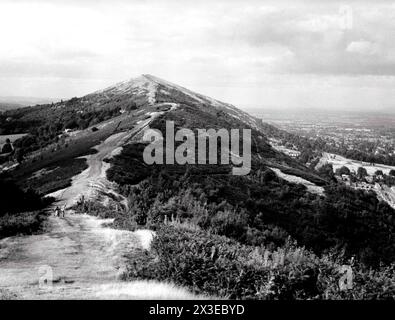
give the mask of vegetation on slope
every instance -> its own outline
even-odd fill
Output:
[[[346,259],[353,257],[370,266],[374,266],[395,261],[395,244],[392,238],[395,230],[394,210],[376,198],[374,194],[353,190],[336,184],[326,185],[326,197],[309,193],[303,185],[290,183],[280,178],[267,167],[275,165],[288,168],[290,174],[296,172],[307,180],[326,181],[291,159],[272,150],[264,139],[259,139],[259,132],[253,132],[252,159],[252,172],[246,176],[235,176],[219,171],[215,172],[211,166],[205,166],[200,170],[195,165],[146,165],[141,157],[145,144],[130,144],[123,149],[122,153],[111,160],[112,166],[107,172],[108,178],[120,184],[121,192],[129,198],[130,215],[137,224],[154,228],[165,220],[172,217],[190,222],[207,231],[226,236],[248,245],[262,245],[273,248],[284,245],[288,236],[320,255],[332,249],[343,251]],[[164,132],[165,120],[175,121],[176,127],[199,128],[217,128],[241,125],[236,120],[225,115],[216,115],[198,110],[194,111],[187,106],[182,106],[174,112],[168,112],[164,118],[158,118],[151,126]]]
[[[323,173],[321,178],[315,173],[292,160],[273,151],[263,139],[255,139],[253,147],[253,171],[247,176],[233,176],[225,173],[211,172],[210,166],[204,166],[204,170],[198,170],[194,165],[184,166],[146,165],[141,158],[145,144],[131,144],[125,147],[122,153],[111,160],[112,166],[108,173],[110,179],[119,183],[121,192],[129,198],[129,208],[127,212],[112,212],[116,227],[132,229],[139,227],[155,229],[157,233],[150,252],[142,253],[141,262],[132,257],[126,279],[149,278],[172,281],[189,287],[199,293],[216,294],[233,298],[286,299],[394,299],[394,275],[395,245],[393,238],[395,229],[394,210],[384,203],[377,200],[374,194],[341,186]],[[204,117],[204,125],[185,108],[157,120],[152,127],[163,131],[165,120],[172,120],[180,127],[216,127],[210,115]],[[276,166],[288,173],[297,175],[325,186],[325,197],[308,193],[304,186],[290,183],[278,177],[268,166]],[[340,268],[343,264],[351,266],[353,271],[353,289],[339,290]],[[265,262],[265,251],[271,257],[282,251],[286,262],[274,266]],[[227,126],[226,116],[217,115],[217,126]],[[302,259],[294,259],[299,253]]]
[[[394,275],[395,245],[393,238],[395,225],[394,212],[389,206],[378,201],[374,195],[328,183],[328,179],[305,167],[300,163],[272,149],[263,134],[252,128],[252,172],[246,176],[231,176],[227,166],[188,166],[146,165],[141,157],[146,144],[131,143],[110,161],[112,165],[107,174],[109,179],[118,183],[123,194],[128,197],[128,211],[118,207],[108,209],[97,203],[85,202],[77,209],[104,217],[113,217],[117,228],[134,229],[140,227],[158,231],[150,252],[142,254],[139,261],[133,256],[125,278],[151,278],[172,281],[200,292],[234,298],[286,299],[341,298],[394,298]],[[247,128],[246,124],[218,109],[191,100],[186,94],[166,87],[173,102],[179,103],[178,108],[153,121],[150,126],[164,133],[165,121],[174,121],[177,128]],[[36,171],[46,167],[56,173],[58,163],[84,154],[99,141],[110,134],[101,130],[58,150],[48,151],[39,162],[21,166],[15,173],[24,182]],[[304,186],[290,183],[278,177],[269,167],[277,167],[287,173],[296,175],[326,188],[326,197],[310,194]],[[352,265],[355,274],[354,289],[339,292],[339,267],[343,264]],[[52,143],[61,127],[53,129],[43,129],[36,134],[40,147]],[[59,114],[84,114],[75,112],[87,102],[83,98],[68,102],[75,106],[68,110],[59,105]],[[280,263],[267,263],[266,252],[273,258],[281,253],[284,258]],[[87,103],[93,107],[97,101],[102,107],[104,98],[99,96]],[[156,94],[157,102],[169,102],[168,98]],[[34,127],[34,117],[30,119],[25,113],[22,123],[28,119]],[[78,118],[72,127],[80,128]],[[93,108],[92,112],[102,112],[101,108]],[[38,185],[43,180],[31,180]],[[119,111],[117,104],[112,110]],[[80,125],[84,127],[90,120]],[[53,188],[48,183],[47,190]]]
[[[184,224],[174,223],[162,225],[157,231],[157,235],[153,241],[151,251],[147,252],[141,252],[139,261],[134,256],[125,275],[125,279],[154,279],[173,282],[180,285],[189,287],[196,293],[210,294],[233,299],[279,299],[283,300],[300,299],[395,299],[395,265],[384,267],[374,271],[366,268],[362,265],[352,265],[353,273],[352,288],[345,290],[339,290],[339,282],[342,282],[341,263],[334,255],[328,254],[320,257],[288,240],[283,246],[270,251],[261,246],[246,246],[222,236],[215,235]]]
[[[52,199],[44,199],[39,196],[32,190],[23,191],[10,181],[6,180],[3,176],[0,182],[0,194],[2,194],[2,203],[0,207],[0,238],[22,234],[32,234],[40,231],[44,226],[47,215],[45,208],[49,205]]]
[[[61,136],[65,129],[85,129],[100,122],[110,119],[119,114],[120,108],[113,108],[98,110],[83,109],[78,99],[76,100],[71,99],[63,106],[44,105],[35,107],[24,108],[6,112],[0,115],[0,125],[1,129],[0,134],[5,134],[28,133],[28,135],[15,142],[14,147],[22,150],[24,154],[43,148],[52,143],[61,142],[62,138]]]

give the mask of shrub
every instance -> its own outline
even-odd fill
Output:
[[[341,261],[333,254],[319,257],[304,248],[297,247],[295,243],[289,241],[281,248],[269,251],[262,247],[245,246],[225,237],[215,235],[177,223],[170,223],[159,228],[152,244],[151,251],[143,251],[130,257],[130,262],[124,279],[144,278],[170,281],[179,285],[188,287],[196,293],[214,295],[234,299],[395,299],[395,289],[393,284],[395,279],[394,266],[386,268],[380,271],[364,270],[361,266],[355,267],[354,288],[347,291],[340,291],[339,286]]]
[[[48,205],[51,201],[51,199],[45,198],[41,198],[36,192],[31,189],[23,190],[11,181],[2,178],[1,176],[0,181],[0,192],[1,196],[0,211],[0,217],[5,214],[10,213],[8,214],[28,211],[32,211],[41,209]]]
[[[32,212],[26,212],[22,213],[6,214],[0,217],[0,239],[3,238],[16,235],[22,235],[33,234],[38,232],[43,229],[47,214],[42,211],[36,211]]]
[[[278,179],[268,181],[264,170],[248,176],[214,176],[194,175],[187,172],[183,175],[172,175],[164,170],[158,172],[129,189],[125,189],[129,201],[130,213],[137,224],[154,229],[164,221],[165,217],[169,218],[173,216],[183,221],[188,221],[207,231],[228,237],[247,245],[283,246],[289,235],[300,244],[312,250],[317,254],[322,254],[333,248],[343,248],[348,259],[354,256],[368,266],[377,267],[382,263],[389,264],[393,262],[395,257],[395,244],[391,237],[395,229],[394,210],[387,204],[379,201],[376,195],[334,184],[326,187],[326,197],[321,197],[307,193],[303,187]]]
[[[98,201],[94,201],[86,200],[81,203],[81,202],[77,204],[71,208],[76,211],[74,212],[80,213],[84,213],[99,217],[100,218],[104,219],[111,218],[115,218],[119,215],[122,208],[122,206],[121,205],[115,206],[106,206]]]

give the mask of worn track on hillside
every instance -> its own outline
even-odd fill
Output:
[[[198,298],[185,289],[165,283],[142,281],[123,282],[119,277],[126,271],[126,255],[132,255],[141,249],[148,249],[153,233],[148,230],[130,231],[113,229],[103,225],[112,222],[84,214],[75,214],[69,209],[65,218],[49,217],[45,233],[39,235],[10,237],[0,240],[0,299],[3,291],[8,296],[24,299],[175,299]],[[110,188],[110,183],[106,178],[106,171],[109,164],[103,161],[112,156],[134,135],[140,132],[149,123],[148,119],[132,130],[113,134],[97,147],[98,152],[87,157],[88,168],[80,174],[74,177],[71,186],[52,194],[58,198],[58,205],[71,206],[83,194],[89,198],[98,196],[98,186],[103,189]]]
[[[13,237],[0,240],[0,290],[4,290],[19,299],[136,299],[187,298],[194,297],[188,291],[165,283],[141,281],[125,282],[119,279],[125,269],[125,254],[132,254],[144,244],[147,233],[116,230],[102,225],[112,221],[99,219],[88,215],[72,214],[62,218],[50,217],[48,221],[48,231],[40,235]]]

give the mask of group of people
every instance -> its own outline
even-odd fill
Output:
[[[54,213],[55,217],[59,217],[63,218],[65,217],[66,205],[66,204],[61,208],[58,207],[60,206],[56,206],[56,207],[54,211]]]
[[[55,207],[54,211],[54,215],[55,217],[59,217],[64,218],[65,216],[67,204],[65,203],[61,208],[58,206]],[[85,199],[84,195],[81,195],[77,203],[77,205],[83,205],[85,201]]]

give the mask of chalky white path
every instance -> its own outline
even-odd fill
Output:
[[[118,230],[103,226],[112,220],[104,220],[84,214],[74,214],[69,212],[64,219],[53,217],[49,218],[45,234],[29,236],[12,237],[0,240],[0,299],[2,290],[8,293],[15,294],[21,299],[182,299],[199,298],[183,288],[179,288],[171,284],[148,281],[138,281],[126,282],[119,279],[121,274],[125,271],[126,261],[125,255],[133,254],[137,248],[149,249],[153,233],[148,230],[141,230],[134,232],[122,230]],[[88,199],[96,197],[106,192],[114,192],[111,184],[106,178],[106,171],[109,165],[104,160],[114,155],[122,146],[129,139],[148,125],[150,118],[129,132],[115,133],[95,148],[99,151],[87,157],[88,168],[73,178],[71,186],[52,194],[59,200],[58,204],[70,206],[76,202],[82,194]],[[53,277],[52,286],[41,285],[43,278],[48,278],[51,272]]]
[[[133,254],[136,248],[146,247],[152,235],[151,231],[145,230],[136,232],[117,230],[102,225],[112,221],[81,214],[71,214],[64,219],[49,217],[48,233],[38,235],[6,238],[0,241],[0,288],[14,294],[20,299],[179,299],[197,298],[187,290],[170,284],[150,281],[137,281],[127,282],[120,280],[119,276],[124,272],[126,260],[124,254]],[[41,279],[51,277],[52,271],[53,285],[46,285]]]

